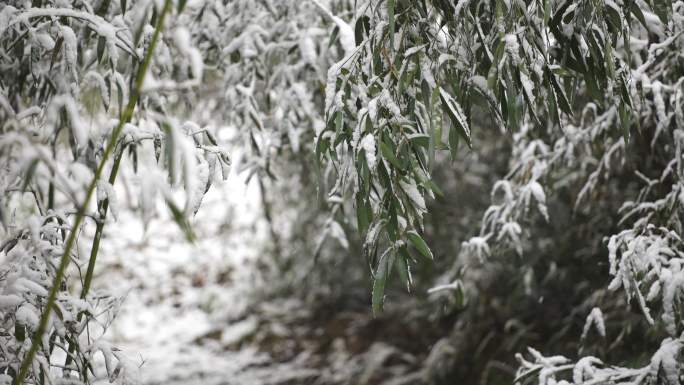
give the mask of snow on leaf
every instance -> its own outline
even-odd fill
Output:
[[[652,357],[650,365],[650,376],[655,379],[659,378],[659,374],[661,370],[668,384],[678,384],[681,365],[678,358],[683,343],[677,339],[666,338],[662,343],[659,349]]]
[[[382,311],[385,295],[385,288],[388,274],[391,266],[389,266],[389,261],[394,254],[393,248],[388,248],[380,257],[373,281],[372,296],[372,305],[373,313],[375,316],[379,315]]]
[[[472,145],[469,126],[460,106],[453,97],[442,88],[439,88],[439,93],[442,104],[445,108],[452,122],[453,126],[457,130],[459,134],[466,142],[469,148],[472,148]]]
[[[9,294],[5,295],[0,295],[0,309],[4,312],[12,311],[16,307],[23,302],[23,299],[19,296],[15,294]]]
[[[202,79],[203,69],[204,63],[201,54],[198,49],[192,47],[190,40],[191,40],[190,32],[185,28],[180,27],[175,29],[175,36],[174,34],[175,43],[181,53],[188,58],[190,62],[190,66],[193,78],[198,81]]]
[[[520,225],[516,222],[507,222],[502,225],[498,239],[499,240],[507,239],[514,247],[518,255],[522,255],[523,251],[522,241],[521,240],[520,235],[522,232]]]
[[[605,338],[606,334],[605,326],[604,321],[603,314],[599,308],[595,306],[591,311],[587,317],[585,323],[582,334],[582,339],[585,340],[592,325],[595,327],[600,336]]]
[[[361,141],[361,147],[364,151],[365,156],[368,164],[369,169],[372,170],[375,168],[377,160],[376,153],[376,145],[374,136],[371,134],[366,134]]]
[[[330,236],[336,240],[344,249],[349,249],[349,243],[343,228],[337,221],[329,221],[329,230]]]
[[[414,247],[425,257],[431,260],[435,259],[428,245],[418,233],[414,231],[408,231],[407,234],[409,240]]]
[[[575,384],[581,384],[588,380],[591,380],[596,372],[596,366],[602,364],[601,360],[597,358],[592,356],[584,357],[578,360],[573,369],[573,380]]]
[[[411,203],[416,206],[416,209],[421,213],[426,212],[426,206],[423,194],[419,191],[414,180],[410,180],[409,182],[400,181],[400,185],[402,189],[407,195]]]
[[[44,287],[37,283],[33,281],[23,277],[19,277],[14,284],[15,289],[21,292],[36,295],[42,297],[46,297],[48,293]]]
[[[105,198],[108,202],[109,209],[110,209],[115,220],[118,220],[119,216],[119,205],[117,195],[113,187],[109,182],[105,181],[99,181],[97,188],[97,199],[98,203],[104,202]]]
[[[78,67],[77,64],[77,41],[76,36],[74,32],[70,27],[62,25],[61,28],[61,35],[63,39],[64,52],[64,56],[66,63],[67,67],[75,74]]]
[[[338,34],[340,42],[345,52],[345,57],[348,57],[353,54],[356,48],[354,29],[346,22],[340,18],[332,14],[332,12],[317,0],[311,0],[329,19],[335,23],[339,30]]]
[[[16,319],[18,323],[27,327],[31,330],[35,330],[38,326],[40,317],[38,311],[31,303],[25,302],[18,308],[15,314]]]
[[[532,181],[528,183],[527,187],[537,202],[537,205],[540,212],[548,223],[549,217],[546,205],[546,197],[543,189],[541,185],[536,181]]]

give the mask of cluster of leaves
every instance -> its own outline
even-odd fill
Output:
[[[9,1],[0,6],[0,114],[2,180],[0,190],[2,205],[2,239],[0,282],[1,323],[0,376],[14,383],[55,383],[58,377],[77,383],[89,383],[103,378],[120,383],[135,383],[135,368],[101,338],[115,314],[119,299],[90,288],[100,243],[110,209],[115,218],[119,209],[115,183],[123,162],[129,162],[134,172],[140,171],[140,197],[134,204],[146,221],[156,215],[156,197],[162,195],[172,216],[190,240],[193,236],[189,222],[219,170],[225,178],[230,160],[211,131],[183,118],[182,104],[194,96],[187,92],[202,80],[202,57],[192,45],[180,13],[186,2],[86,2],[38,2]],[[98,356],[104,357],[105,373],[95,361]],[[183,191],[181,203],[175,190]],[[87,259],[79,254],[86,249]]]
[[[325,195],[327,183],[334,183],[334,169],[330,164],[320,168],[314,161],[312,145],[315,137],[324,127],[323,109],[326,70],[344,54],[335,38],[328,39],[327,25],[334,19],[342,20],[333,13],[344,15],[354,12],[354,1],[335,1],[331,10],[316,2],[233,1],[228,3],[208,2],[185,11],[190,17],[193,40],[204,56],[207,83],[202,92],[209,105],[208,121],[222,120],[234,133],[231,141],[240,152],[235,166],[249,178],[256,177],[260,186],[265,217],[270,223],[272,244],[268,252],[275,261],[271,269],[286,282],[291,273],[300,278],[308,275],[313,264],[320,260],[322,270],[329,262],[338,263],[341,256],[330,251],[325,240],[332,239],[343,249],[350,247],[348,236],[352,228],[345,214],[348,203],[335,194]]]
[[[425,208],[424,198],[440,191],[430,176],[436,150],[449,150],[454,159],[461,141],[472,146],[470,126],[495,127],[513,139],[509,174],[492,188],[493,204],[484,215],[480,234],[463,244],[457,265],[486,262],[492,255],[492,246],[511,248],[522,257],[526,246],[525,225],[532,226],[531,213],[538,212],[544,221],[551,221],[545,189],[574,193],[575,211],[590,210],[596,202],[614,198],[625,202],[614,225],[619,230],[608,242],[613,280],[608,289],[624,288],[629,299],[635,298],[649,323],[654,324],[647,302],[661,303],[668,359],[657,353],[659,361],[677,362],[662,368],[670,380],[677,379],[680,325],[678,311],[681,292],[680,273],[681,183],[679,171],[681,162],[682,76],[681,58],[683,9],[681,2],[614,1],[444,2],[387,0],[383,2],[368,2],[364,12],[356,15],[354,28],[337,23],[336,31],[346,55],[328,71],[325,107],[327,126],[316,138],[316,154],[336,166],[338,182],[332,192],[355,200],[359,229],[366,234],[365,250],[375,266],[374,309],[380,309],[386,280],[395,267],[403,280],[410,284],[411,245],[419,255],[433,256],[420,236]],[[656,382],[660,372],[617,371],[612,374],[601,373],[599,360],[582,362],[596,370],[596,376],[579,377],[599,383],[620,379],[639,382],[644,377]],[[598,194],[602,183],[647,184],[632,197],[629,188],[610,198]],[[520,379],[529,379],[538,368],[532,364],[522,366]],[[469,280],[460,267],[453,270],[451,279]],[[556,377],[545,371],[540,383],[553,383]],[[486,111],[486,119],[474,120],[478,111]],[[448,285],[458,291],[469,284]],[[622,170],[633,172],[627,178]]]

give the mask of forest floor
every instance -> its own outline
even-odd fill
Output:
[[[266,241],[267,227],[260,217],[258,201],[243,198],[259,196],[256,185],[245,185],[234,174],[228,182],[216,187],[207,195],[195,221],[199,240],[194,244],[183,242],[181,233],[168,218],[155,219],[144,227],[137,215],[124,212],[109,229],[102,247],[99,269],[108,279],[99,281],[99,288],[125,298],[116,320],[107,332],[111,341],[139,366],[140,380],[142,384],[280,384],[322,384],[396,385],[415,382],[426,374],[422,370],[425,354],[443,332],[426,333],[420,328],[427,321],[411,311],[412,305],[399,303],[381,317],[374,318],[367,304],[320,304],[314,309],[295,299],[277,299],[256,303],[253,288],[262,283],[254,270],[260,243]]]

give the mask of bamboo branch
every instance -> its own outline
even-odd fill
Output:
[[[32,339],[30,348],[23,360],[19,372],[13,381],[13,385],[23,384],[42,340],[42,336],[46,331],[47,325],[57,297],[61,282],[64,277],[66,269],[69,263],[71,252],[74,247],[79,228],[82,222],[106,163],[116,146],[118,138],[123,130],[124,125],[130,121],[139,97],[141,88],[162,28],[165,17],[171,7],[171,0],[166,0],[160,15],[146,55],[142,64],[139,68],[136,78],[135,85],[125,110],[118,124],[114,129],[97,168],[95,174],[88,187],[84,201],[79,210],[66,243],[64,251],[50,291],[48,295],[47,302],[40,319],[39,325]],[[90,263],[94,269],[94,259],[92,255]]]

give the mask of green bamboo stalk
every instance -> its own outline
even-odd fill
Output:
[[[139,97],[144,78],[151,62],[153,53],[162,30],[165,17],[171,7],[171,0],[166,0],[160,14],[147,52],[136,76],[135,87],[131,92],[131,96],[119,122],[113,131],[94,176],[88,187],[84,201],[78,211],[65,246],[63,254],[45,305],[38,327],[32,339],[30,348],[23,360],[18,375],[14,378],[13,385],[23,384],[41,342],[41,337],[46,331],[48,321],[55,303],[57,294],[70,259],[71,252],[76,242],[76,237],[99,180],[103,172],[105,165],[115,148],[119,137],[125,124],[131,120]],[[94,266],[94,258],[90,261]]]
[[[84,282],[81,293],[81,298],[85,299],[90,289],[94,272],[94,268],[99,250],[100,243],[109,206],[109,200],[106,199],[98,205],[98,212],[100,213],[100,217],[97,223],[96,228],[95,235],[92,242],[90,255]],[[108,181],[112,186],[116,180],[116,179],[125,147],[122,147],[120,152],[115,157],[113,166],[110,172]],[[79,316],[79,321],[81,318],[82,312]]]
[[[95,234],[91,246],[89,260],[85,277],[81,293],[81,299],[85,299],[90,289],[92,281],[96,262],[107,213],[109,205],[108,199],[106,199],[98,204],[98,213],[100,213],[96,226]],[[108,182],[113,185],[116,179],[121,160],[123,156],[124,147],[122,147],[120,152],[116,155],[112,168]],[[71,364],[76,347],[76,343],[70,343],[64,366],[65,369]],[[85,312],[78,312],[77,321],[81,321]]]

